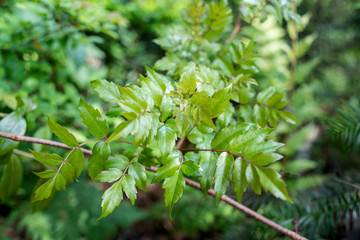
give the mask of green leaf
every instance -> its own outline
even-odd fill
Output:
[[[228,152],[222,152],[218,159],[216,163],[215,182],[214,190],[216,191],[216,202],[218,202],[223,194],[225,194],[227,188],[228,188],[232,173],[233,163],[233,157],[232,155],[227,153]]]
[[[34,188],[31,195],[31,209],[32,213],[40,211],[44,209],[49,206],[52,202],[56,194],[56,191],[52,191],[49,197],[45,199],[37,201],[34,201],[35,193],[38,187],[48,181],[48,179],[39,179]]]
[[[115,129],[113,133],[111,134],[106,142],[107,144],[113,141],[121,139],[126,137],[129,135],[133,128],[133,125],[131,121],[127,121],[120,123]]]
[[[162,180],[169,177],[175,173],[180,167],[180,163],[178,159],[176,158],[172,158],[169,160],[161,167],[159,169],[155,174],[152,180],[152,183],[161,181]]]
[[[206,109],[202,108],[199,108],[198,112],[200,121],[202,121],[209,127],[214,128],[212,129],[216,130],[216,128],[212,120],[212,116],[210,111]]]
[[[187,93],[194,92],[196,89],[197,78],[195,72],[195,66],[191,67],[187,70],[187,71],[182,74],[179,82],[175,84],[178,91],[185,94]]]
[[[280,147],[284,146],[284,144],[271,141],[267,141],[267,142],[254,143],[254,144],[248,146],[244,149],[242,153],[244,157],[249,158],[251,158],[260,153],[264,153],[273,152]]]
[[[207,196],[207,192],[211,187],[214,181],[214,176],[216,167],[216,163],[215,154],[211,152],[205,152],[201,155],[200,160],[201,175],[200,182],[201,187],[204,191],[204,195]]]
[[[95,90],[98,94],[101,99],[108,102],[116,102],[120,100],[120,93],[116,84],[113,83],[105,80],[93,80],[95,81],[91,81],[91,85],[93,86]]]
[[[237,123],[239,124],[232,125],[226,128],[223,128],[213,139],[211,143],[211,147],[214,149],[221,150],[226,150],[228,149],[228,145],[231,139],[240,134],[243,134],[250,129],[250,127],[254,126],[254,124],[248,123]]]
[[[250,186],[255,192],[256,193],[260,195],[261,193],[261,187],[259,177],[257,172],[256,171],[255,167],[250,164],[247,166],[246,173],[246,179]]]
[[[131,164],[128,171],[128,174],[133,177],[136,183],[136,186],[140,189],[144,191],[146,191],[146,177],[145,168],[139,163],[135,162]]]
[[[279,120],[279,114],[278,116],[277,111],[270,108],[266,108],[265,112],[267,116],[268,122],[269,120],[269,125],[272,127],[276,128],[277,124],[277,123]]]
[[[168,126],[164,125],[158,131],[157,138],[158,146],[163,157],[165,157],[173,150],[175,146],[176,136],[176,132]]]
[[[251,146],[255,143],[257,143],[262,141],[274,130],[270,129],[267,129],[261,128],[259,129],[251,130],[247,132],[232,139],[229,144],[229,149],[231,152],[235,152],[237,153],[242,151],[245,147],[249,145]]]
[[[187,130],[189,126],[189,122],[187,118],[183,112],[179,112],[181,113],[177,114],[175,119],[176,125],[180,134],[180,138],[183,139],[186,134],[186,130]]]
[[[90,157],[88,161],[89,162],[88,167],[88,172],[91,179],[95,179],[95,178],[103,169],[105,164],[105,160],[111,155],[110,146],[103,141],[99,141],[101,142],[96,143],[93,148],[93,153]]]
[[[266,89],[258,94],[257,98],[257,102],[261,104],[266,104],[266,103],[269,99],[275,92],[276,91],[275,87],[270,87]]]
[[[213,101],[214,100],[210,107],[211,117],[212,118],[216,118],[225,111],[226,108],[229,103],[229,101],[231,97],[232,84],[229,85],[229,86],[216,92],[212,97]]]
[[[26,121],[22,118],[20,114],[14,112],[3,118],[0,122],[0,131],[6,132],[8,133],[20,135],[24,135],[26,130]],[[18,146],[20,142],[7,139],[3,138],[0,138],[0,156],[4,155],[10,152],[10,151]]]
[[[33,173],[41,178],[51,178],[55,176],[56,175],[56,171],[54,170],[46,170],[42,172],[35,172]]]
[[[156,82],[161,88],[162,92],[165,92],[166,90],[166,85],[163,78],[156,72],[153,70],[147,67],[145,67],[147,76],[147,77],[152,80],[151,81],[155,83]]]
[[[78,147],[76,150],[75,148],[71,154],[70,154],[68,158],[68,162],[74,167],[75,171],[75,178],[78,178],[80,175],[83,169],[83,165],[85,161],[85,158],[83,153]]]
[[[134,136],[134,142],[137,146],[146,139],[149,134],[152,127],[152,117],[150,113],[146,113],[144,114],[138,118],[139,123],[139,127],[136,132],[132,133]]]
[[[65,191],[66,187],[66,181],[65,177],[61,174],[57,174],[56,178],[55,179],[55,189],[59,191]]]
[[[37,152],[30,150],[30,151],[33,155],[35,159],[42,163],[46,164],[50,166],[57,166],[61,164],[64,159],[60,156],[56,154],[46,154],[38,152]]]
[[[165,190],[164,197],[165,195],[165,205],[168,207],[169,211],[169,215],[171,216],[172,207],[178,200],[181,196],[183,192],[183,190],[185,186],[185,181],[183,176],[180,170],[179,169],[170,177],[165,179],[165,180],[162,186]]]
[[[136,184],[134,178],[130,175],[126,174],[122,180],[122,185],[123,189],[127,196],[130,200],[133,205],[134,205],[136,197],[137,191],[135,185]]]
[[[280,103],[281,103],[284,96],[285,95],[281,93],[279,94],[275,94],[272,96],[267,100],[267,105],[270,107],[272,107],[277,108],[274,106],[276,106]]]
[[[155,106],[160,107],[162,100],[163,95],[163,91],[160,85],[156,81],[152,81],[151,78],[144,78],[144,77],[140,75],[140,79],[141,79],[140,83],[143,89],[147,92],[151,94],[155,104]]]
[[[75,176],[75,170],[73,166],[68,162],[66,162],[61,166],[60,173],[65,179],[66,180],[66,184],[68,184],[72,183]]]
[[[10,160],[12,156],[13,152],[14,151],[11,151],[1,156],[0,157],[0,165],[4,165],[8,163]]]
[[[129,87],[122,87],[118,86],[121,96],[120,106],[127,110],[125,111],[133,112],[137,114],[142,113],[140,112],[147,109],[147,104],[143,97],[138,94],[135,90]]]
[[[7,199],[9,197],[13,196],[21,186],[23,177],[23,169],[20,161],[16,156],[12,156],[9,162],[5,165],[0,181],[0,199],[3,201]]]
[[[181,169],[185,175],[192,176],[199,176],[200,174],[200,167],[195,162],[191,161],[186,161],[182,163],[181,168]]]
[[[106,137],[109,132],[109,127],[105,120],[101,120],[101,115],[99,111],[82,99],[80,99],[79,109],[80,115],[82,119],[84,124],[89,128],[89,132],[95,137],[97,138],[101,138]]]
[[[99,220],[105,217],[114,211],[114,209],[120,205],[121,201],[123,198],[123,194],[120,181],[116,181],[111,187],[106,190],[102,196],[102,205],[101,203],[102,211],[101,216],[97,219]]]
[[[292,115],[293,114],[287,111],[278,110],[277,112],[283,121],[284,121],[289,124],[296,124],[297,122],[296,118]]]
[[[281,179],[281,175],[272,169],[271,168],[267,168],[259,167],[260,168],[256,168],[261,184],[265,191],[269,191],[270,192],[275,196],[283,200],[285,200],[291,203],[293,203],[288,194],[284,181]]]
[[[107,183],[113,182],[117,180],[121,177],[123,173],[120,169],[116,168],[110,168],[107,170],[105,170],[98,174],[94,180],[96,180],[102,182],[109,182]]]
[[[154,154],[153,154],[151,149],[147,148],[141,152],[141,153],[138,158],[138,162],[147,167],[155,166],[160,163],[156,160],[156,159]]]
[[[50,197],[51,193],[52,194],[55,183],[55,178],[51,178],[46,182],[40,186],[39,186],[35,192],[35,197],[34,195],[33,201],[39,201]]]
[[[108,169],[112,168],[116,168],[123,171],[128,165],[130,161],[127,156],[121,155],[116,155],[114,156],[110,156],[106,162],[105,160],[105,168]]]
[[[239,158],[237,158],[234,163],[234,166],[232,176],[232,180],[234,184],[233,189],[236,194],[238,202],[241,202],[241,199],[244,192],[246,188],[247,183],[246,176],[246,169],[248,164],[243,159]]]
[[[48,124],[51,131],[62,140],[63,143],[70,147],[75,147],[79,145],[79,144],[74,136],[65,128],[55,122],[48,117]]]
[[[265,166],[276,161],[280,160],[282,157],[282,155],[275,153],[260,153],[256,155],[250,161],[256,165]]]
[[[254,107],[254,114],[256,119],[256,123],[261,127],[263,128],[266,127],[266,120],[265,109],[262,105],[256,104]]]

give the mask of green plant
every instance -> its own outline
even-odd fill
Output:
[[[295,117],[284,109],[287,103],[285,93],[276,93],[276,88],[270,87],[260,92],[253,88],[258,83],[253,77],[257,70],[255,62],[259,56],[253,53],[254,42],[245,43],[224,37],[232,21],[232,13],[225,1],[204,4],[199,1],[187,9],[185,27],[176,32],[183,35],[169,35],[169,39],[160,39],[156,41],[168,51],[167,56],[156,63],[156,68],[167,71],[165,76],[147,67],[145,77],[140,75],[139,84],[122,87],[104,80],[97,80],[90,82],[101,99],[112,105],[105,116],[94,106],[81,99],[79,106],[80,116],[92,135],[95,139],[80,144],[76,137],[66,129],[49,118],[48,123],[50,129],[65,145],[48,141],[42,143],[69,149],[65,157],[59,155],[32,151],[34,158],[47,167],[44,171],[35,173],[41,178],[33,196],[33,207],[37,209],[47,206],[56,191],[62,191],[81,174],[85,160],[84,153],[90,154],[87,169],[92,180],[112,184],[103,194],[101,218],[107,216],[119,205],[123,198],[123,191],[133,204],[137,195],[137,188],[146,191],[146,170],[156,171],[151,182],[163,182],[162,186],[165,190],[165,203],[171,216],[172,207],[181,196],[186,183],[193,184],[186,176],[200,181],[200,185],[206,194],[213,185],[218,202],[232,181],[239,203],[247,185],[258,194],[264,189],[280,199],[292,202],[288,194],[280,174],[268,165],[282,158],[276,151],[282,144],[267,139],[280,120],[292,124],[296,123]],[[290,14],[295,19],[297,15],[275,0],[273,5],[269,5],[269,1],[257,1],[259,5],[265,5]],[[126,143],[134,146],[133,150],[113,154],[116,143]],[[91,152],[80,147],[96,142]],[[118,123],[113,130],[106,121],[111,120]],[[221,44],[224,40],[230,44]],[[12,138],[4,134],[2,136]]]

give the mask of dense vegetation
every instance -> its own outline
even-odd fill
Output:
[[[0,131],[63,142],[69,150],[0,138],[0,233],[6,239],[132,239],[147,236],[151,238],[224,239],[282,239],[286,237],[260,222],[251,220],[219,199],[225,193],[264,216],[310,239],[358,239],[360,207],[359,181],[360,105],[356,95],[359,91],[358,78],[360,4],[354,2],[337,0],[269,1],[261,0],[237,2],[163,1],[49,1],[0,1]],[[212,187],[216,192],[216,200],[203,197],[203,193],[185,186],[187,178],[198,181],[205,194]],[[86,161],[80,147],[91,149],[93,154]]]

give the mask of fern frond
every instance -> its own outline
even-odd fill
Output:
[[[351,152],[360,145],[360,106],[359,101],[360,100],[356,99],[351,102],[347,102],[345,106],[341,109],[337,110],[337,115],[329,120],[328,124],[330,128],[330,133],[332,137],[334,142],[340,145],[343,150],[347,152]]]

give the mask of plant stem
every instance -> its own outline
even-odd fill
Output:
[[[298,240],[307,240],[306,238],[292,231],[287,229],[265,217],[259,214],[243,205],[232,199],[226,195],[222,195],[220,200],[244,213],[250,217],[255,219],[262,223],[267,225],[277,231],[293,239]],[[4,132],[0,132],[0,137],[6,138],[14,141],[36,143],[52,146],[65,149],[75,149],[63,144],[58,142],[25,136],[21,136]],[[189,179],[185,178],[185,181],[187,185],[200,191],[203,191],[199,183]],[[87,155],[91,155],[93,151],[86,149],[80,148],[83,152],[83,153]],[[215,198],[217,193],[211,189],[206,193]],[[150,168],[146,168],[146,170],[154,172],[158,170],[155,166]],[[220,150],[216,150],[206,149],[206,151],[222,151]]]

